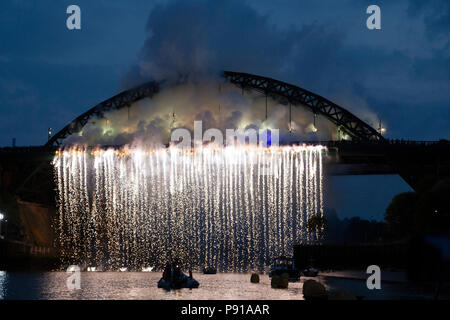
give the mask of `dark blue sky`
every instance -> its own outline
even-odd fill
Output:
[[[179,63],[161,53],[161,48],[171,42],[188,69],[197,67],[190,53],[197,50],[208,55],[207,68],[253,72],[290,82],[322,95],[342,105],[368,121],[381,120],[387,126],[387,137],[425,140],[450,139],[450,41],[450,4],[447,0],[423,1],[270,1],[266,0],[238,1],[125,1],[89,0],[62,1],[3,0],[0,4],[0,145],[10,145],[14,136],[18,145],[36,145],[45,143],[48,126],[57,130],[95,104],[113,95],[122,89],[147,78],[155,77],[155,66],[180,68]],[[341,216],[359,215],[380,218],[393,195],[409,188],[399,177],[344,177],[332,179],[329,200]],[[69,31],[66,27],[66,7],[72,4],[80,5],[82,12],[82,31]],[[382,29],[373,31],[366,29],[366,9],[371,3],[381,7]]]

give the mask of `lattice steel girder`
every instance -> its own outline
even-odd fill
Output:
[[[276,80],[270,78],[244,73],[225,71],[224,75],[227,80],[240,87],[259,91],[280,101],[284,100],[296,106],[301,105],[308,107],[316,114],[320,114],[324,116],[352,138],[352,140],[368,140],[384,142],[385,140],[380,133],[348,111],[332,102],[320,96],[299,87]],[[72,134],[80,132],[87,123],[91,117],[102,117],[106,111],[119,109],[126,107],[137,101],[147,97],[151,97],[159,91],[159,84],[155,82],[150,82],[135,88],[125,91],[95,106],[72,121],[48,141],[44,146],[60,146],[65,138]]]
[[[133,89],[125,91],[95,106],[75,119],[56,134],[44,145],[47,146],[60,146],[65,138],[74,133],[80,132],[92,116],[102,117],[105,112],[116,109],[120,109],[129,106],[133,103],[144,98],[152,96],[159,91],[159,85],[155,82],[150,82]]]
[[[271,96],[284,98],[294,105],[303,105],[309,108],[316,114],[320,114],[324,116],[334,124],[339,127],[354,140],[374,140],[382,142],[385,140],[380,133],[348,111],[334,103],[318,95],[296,86],[269,78],[245,73],[226,71],[224,73],[225,78],[232,83],[244,89],[246,88],[255,90]]]

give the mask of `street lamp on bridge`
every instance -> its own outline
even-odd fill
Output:
[[[385,131],[386,133],[386,128],[381,126],[383,125],[382,124],[380,119],[379,121],[379,125],[378,130],[381,135],[384,135]]]
[[[4,235],[3,237],[2,230],[2,225],[4,220],[6,222],[5,216],[4,214],[0,212],[0,239],[4,239],[5,237]]]

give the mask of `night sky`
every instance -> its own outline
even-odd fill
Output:
[[[19,146],[44,144],[47,138],[47,128],[52,127],[55,133],[74,118],[96,104],[137,83],[167,75],[147,66],[151,61],[168,72],[204,69],[212,72],[224,69],[259,74],[292,83],[321,95],[341,105],[372,124],[380,120],[387,129],[386,137],[420,140],[450,139],[450,1],[270,1],[266,0],[236,1],[102,1],[5,0],[0,3],[0,146],[10,146],[13,136]],[[333,177],[329,182],[328,205],[336,208],[340,217],[360,216],[368,218],[382,219],[387,204],[396,193],[410,189],[398,176]],[[82,13],[82,30],[70,31],[66,28],[66,7],[72,4],[80,5]],[[381,9],[382,30],[366,29],[366,7],[376,3]],[[161,52],[169,42],[177,54],[177,62]],[[207,57],[200,67],[191,52],[200,52]]]

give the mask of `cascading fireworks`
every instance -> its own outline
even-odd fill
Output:
[[[274,257],[291,254],[294,242],[315,240],[320,234],[307,231],[307,220],[313,215],[323,215],[322,170],[322,146],[260,147],[241,146],[220,148],[202,147],[188,150],[175,147],[146,151],[135,149],[89,151],[75,148],[63,151],[58,151],[53,161],[57,186],[58,206],[58,232],[63,264],[83,264],[109,270],[116,270],[122,267],[134,269],[151,266],[163,266],[169,261],[178,260],[181,264],[195,268],[214,266],[223,271],[261,270],[270,263]]]

